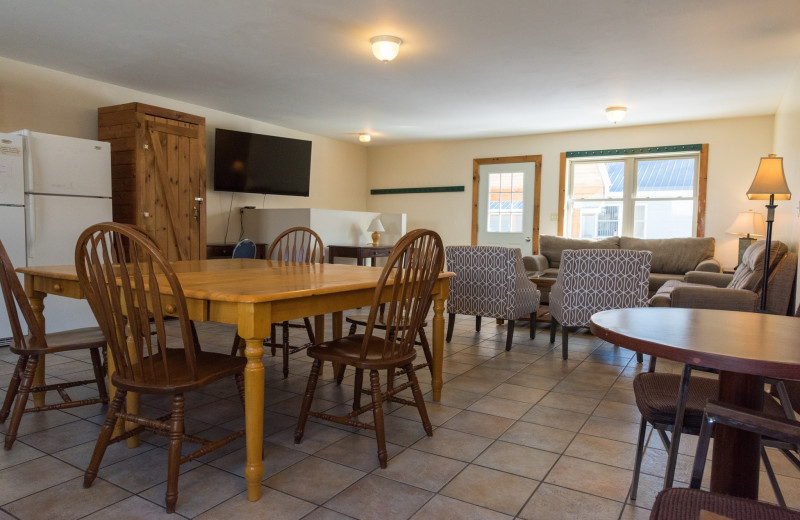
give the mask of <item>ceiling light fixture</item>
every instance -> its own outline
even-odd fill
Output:
[[[626,116],[627,107],[621,106],[610,106],[606,108],[606,116],[611,123],[615,124],[622,120]]]
[[[372,51],[376,58],[384,62],[388,62],[392,60],[397,56],[402,40],[398,37],[386,35],[382,35],[371,38]]]
[[[359,142],[366,143],[371,141],[371,137],[370,134],[366,133],[362,133],[358,135]]]

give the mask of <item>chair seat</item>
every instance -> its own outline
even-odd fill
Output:
[[[47,346],[43,348],[36,348],[30,341],[26,349],[20,349],[12,342],[10,349],[12,353],[31,355],[83,349],[96,347],[101,348],[106,345],[106,340],[100,328],[98,327],[89,327],[84,328],[45,334],[45,342]]]
[[[306,350],[310,357],[324,361],[346,364],[360,369],[371,370],[382,370],[405,365],[412,362],[416,357],[416,351],[412,350],[405,357],[393,357],[387,360],[383,358],[384,339],[380,337],[370,337],[365,358],[361,360],[361,351],[364,338],[364,334],[356,334],[310,347]]]
[[[762,502],[686,488],[673,488],[665,490],[658,494],[649,518],[659,520],[681,520],[698,518],[699,512],[704,510],[736,520],[748,520],[752,519],[767,520],[800,520],[800,513]]]
[[[677,374],[653,372],[645,372],[637,375],[634,379],[633,386],[637,406],[644,419],[651,423],[662,424],[670,424],[674,422],[677,409],[677,397],[680,390],[681,376]],[[684,428],[699,430],[702,420],[704,409],[707,399],[719,399],[719,383],[717,379],[704,377],[691,377],[689,385],[684,418]],[[773,417],[784,417],[781,406],[773,399],[765,394],[764,413]]]
[[[146,371],[149,370],[149,363],[153,362],[155,378],[145,383],[136,382],[123,377],[116,371],[112,376],[112,381],[118,388],[131,391],[154,394],[172,394],[181,393],[197,389],[219,379],[233,375],[242,371],[248,359],[242,357],[233,357],[227,354],[200,351],[196,353],[197,376],[193,380],[190,376],[183,349],[165,349],[170,378],[168,382],[164,375],[165,371],[163,368],[164,360],[161,354],[143,358],[142,363],[133,366],[133,370],[139,370],[140,366],[144,366]]]

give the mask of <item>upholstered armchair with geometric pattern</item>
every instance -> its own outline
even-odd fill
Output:
[[[449,246],[445,248],[447,270],[456,273],[450,284],[450,294],[447,303],[448,320],[447,341],[451,341],[456,314],[476,316],[476,331],[480,331],[481,317],[503,319],[508,321],[506,350],[510,350],[514,332],[514,320],[526,316],[530,317],[530,337],[535,338],[535,317],[539,305],[540,293],[535,284],[528,279],[519,249],[494,246]]]
[[[591,315],[599,311],[622,308],[646,307],[648,302],[649,273],[652,255],[650,251],[615,249],[583,249],[579,250],[563,250],[560,267],[555,283],[551,288],[549,300],[549,310],[551,315],[550,342],[555,343],[556,326],[562,325],[562,356],[565,361],[568,357],[568,328],[589,327]]]

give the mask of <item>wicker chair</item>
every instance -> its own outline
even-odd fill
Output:
[[[324,247],[320,236],[309,228],[301,227],[294,227],[284,231],[270,244],[267,254],[267,259],[288,262],[313,263],[322,263]],[[288,377],[289,369],[289,355],[305,349],[314,344],[315,340],[314,332],[309,318],[304,318],[302,324],[297,324],[287,321],[281,322],[282,332],[283,369],[284,378]],[[291,346],[289,342],[289,327],[305,328],[309,342],[298,346]],[[276,324],[271,324],[271,352],[274,356],[279,345],[276,340]]]
[[[388,465],[384,430],[383,403],[387,401],[416,406],[427,435],[431,436],[433,432],[413,365],[415,359],[414,334],[402,334],[406,330],[418,331],[432,304],[432,290],[444,263],[443,245],[437,233],[426,230],[416,230],[407,234],[397,243],[387,261],[375,290],[365,334],[351,335],[310,347],[306,354],[314,359],[302,405],[295,434],[295,443],[301,443],[308,416],[375,431],[378,448],[378,458],[382,469]],[[344,416],[312,411],[311,407],[322,364],[326,361],[352,366],[356,369],[353,410]],[[399,385],[387,385],[386,391],[382,391],[379,372],[385,370],[394,375],[396,369],[401,369],[409,381]],[[382,297],[385,291],[391,293],[384,319],[387,326],[380,335],[373,335]],[[364,370],[369,371],[371,403],[361,407],[360,398]],[[373,423],[359,421],[357,416],[372,411]],[[413,401],[402,398],[396,394],[411,388]],[[414,254],[414,262],[408,263],[407,256]]]
[[[550,342],[554,344],[557,325],[562,325],[562,359],[568,359],[568,328],[588,327],[592,314],[600,311],[623,308],[646,307],[647,303],[650,264],[652,253],[647,251],[616,249],[583,249],[579,250],[563,250],[561,262],[555,284],[550,288],[549,309],[551,315]],[[642,361],[642,354],[637,354],[638,362]]]
[[[0,423],[4,423],[10,414],[11,419],[5,435],[5,449],[10,451],[16,439],[23,414],[58,409],[63,409],[99,403],[107,403],[108,399],[101,356],[105,349],[105,339],[100,328],[86,328],[46,334],[42,325],[37,319],[1,240],[0,243],[0,284],[13,336],[10,348],[12,353],[19,356],[11,377],[0,414]],[[91,379],[33,387],[35,373],[39,363],[46,355],[84,349],[89,349],[95,377]],[[31,392],[45,392],[56,390],[63,402],[38,407],[26,408]],[[75,401],[71,400],[65,389],[92,383],[97,383],[99,397]],[[18,306],[30,334],[24,335],[17,311]]]
[[[128,438],[146,429],[169,437],[166,500],[166,512],[174,512],[178,496],[178,479],[180,464],[196,459],[244,435],[244,430],[237,431],[219,440],[211,441],[184,434],[184,394],[229,376],[234,376],[242,402],[244,398],[243,370],[246,363],[244,358],[206,352],[201,349],[180,283],[169,262],[153,242],[131,226],[115,223],[105,223],[92,226],[83,232],[78,241],[75,254],[78,279],[103,332],[116,368],[111,379],[117,390],[109,409],[84,478],[84,487],[90,487],[95,478],[108,445]],[[155,419],[143,417],[123,408],[128,391],[144,394],[172,395],[171,413]],[[166,314],[176,316],[180,339],[168,339],[165,323]],[[114,426],[120,419],[137,424],[135,428],[114,437]],[[183,440],[203,445],[198,450],[182,456]],[[161,299],[161,292],[171,294],[170,303],[164,304]],[[176,344],[168,349],[168,342]]]
[[[673,488],[662,491],[657,497],[651,512],[650,520],[680,520],[699,517],[700,512],[704,510],[734,520],[747,520],[756,518],[762,520],[800,520],[800,512],[793,511],[762,502],[703,491],[699,489],[702,478],[710,437],[714,424],[721,423],[794,445],[800,444],[800,422],[769,418],[762,414],[736,407],[715,402],[709,402],[705,407],[692,475],[690,488]]]
[[[456,276],[451,280],[450,295],[447,302],[448,322],[446,341],[451,342],[456,314],[476,316],[476,331],[480,331],[482,317],[496,318],[508,320],[508,325],[505,349],[510,350],[512,343],[515,320],[528,315],[530,320],[530,338],[534,339],[536,315],[539,305],[540,293],[535,284],[528,279],[526,273],[519,249],[491,246],[449,246],[445,248],[448,270],[454,272]]]

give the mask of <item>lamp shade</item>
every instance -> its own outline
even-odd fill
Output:
[[[393,60],[399,54],[399,48],[402,43],[401,39],[397,37],[388,35],[374,36],[370,41],[372,46],[372,50],[375,57],[381,61],[386,62]]]
[[[773,195],[775,200],[788,200],[792,197],[786,181],[783,168],[783,157],[778,157],[774,154],[771,154],[767,157],[762,157],[755,177],[750,187],[747,192],[748,199],[755,200],[768,200]]]
[[[371,232],[384,232],[385,230],[379,218],[375,218],[371,223],[366,231]]]
[[[743,236],[752,237],[750,236],[763,237],[766,233],[766,229],[762,213],[756,213],[751,210],[739,213],[732,225],[726,231],[726,233]]]

